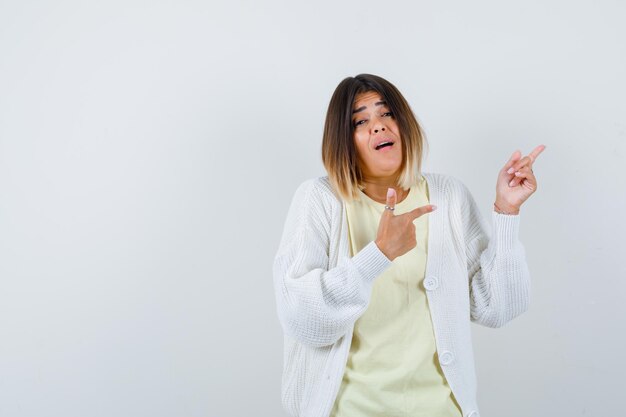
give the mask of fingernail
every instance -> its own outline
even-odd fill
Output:
[[[511,167],[507,172],[509,174],[513,173],[515,171],[514,168],[515,167]]]
[[[509,186],[513,186],[514,182],[514,180],[512,180],[509,184]]]
[[[435,205],[431,205],[431,209],[434,210],[438,207]]]
[[[393,188],[388,188],[387,197],[389,198],[393,196],[394,190]]]

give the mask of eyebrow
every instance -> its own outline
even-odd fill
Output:
[[[357,109],[353,110],[353,114],[361,111],[365,109],[366,107],[367,106],[362,106]],[[375,106],[385,105],[387,104],[386,101],[380,101],[375,103]]]

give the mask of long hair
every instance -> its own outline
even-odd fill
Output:
[[[350,200],[358,198],[358,190],[364,188],[362,183],[363,175],[358,163],[357,150],[354,141],[354,127],[352,123],[352,111],[356,96],[362,93],[373,91],[379,93],[391,111],[399,129],[403,155],[397,186],[407,189],[418,182],[421,177],[422,158],[426,141],[424,132],[405,98],[393,84],[378,76],[370,74],[360,74],[354,77],[347,77],[340,82],[332,95],[327,112],[323,134],[322,147],[322,160],[328,174],[331,185],[341,199]]]

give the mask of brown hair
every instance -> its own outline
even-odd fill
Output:
[[[397,186],[407,189],[418,182],[421,176],[421,164],[426,140],[424,132],[406,100],[395,86],[388,81],[378,76],[370,74],[360,74],[354,77],[348,77],[342,80],[334,91],[328,107],[323,134],[322,149],[322,161],[327,171],[331,185],[341,198],[345,200],[351,200],[358,197],[358,189],[363,189],[362,180],[362,173],[358,163],[357,152],[353,137],[354,131],[352,120],[352,111],[356,96],[362,93],[373,91],[379,93],[391,111],[398,126],[402,143],[403,157]]]

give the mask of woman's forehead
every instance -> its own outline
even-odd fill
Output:
[[[374,100],[381,100],[382,98],[380,94],[378,92],[374,91],[370,91],[362,93],[356,95],[354,102],[355,106],[363,102]]]
[[[376,107],[385,106],[387,103],[378,92],[370,91],[371,92],[362,93],[356,96],[353,104],[352,111],[353,114],[357,113],[365,109],[368,105],[374,104],[372,107]]]

